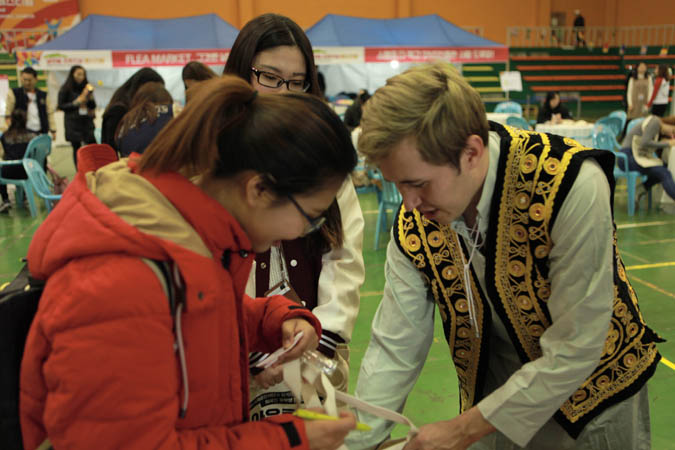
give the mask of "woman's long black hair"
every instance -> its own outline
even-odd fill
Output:
[[[62,87],[62,89],[69,91],[75,91],[79,95],[84,88],[88,83],[87,77],[87,73],[83,66],[79,65],[75,65],[70,68],[68,76]],[[82,83],[77,83],[74,78],[74,74],[77,69],[81,69],[85,72],[85,77]]]

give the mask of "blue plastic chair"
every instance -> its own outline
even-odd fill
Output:
[[[636,118],[631,120],[628,124],[626,128],[626,133],[628,133],[634,126],[642,124],[642,123],[644,120],[643,116],[639,118]]]
[[[619,137],[623,129],[623,124],[620,118],[607,116],[600,119],[596,121],[596,125],[602,125],[610,130],[614,133],[615,138]]]
[[[37,161],[32,159],[24,158],[22,161],[24,169],[35,193],[45,201],[46,208],[48,213],[52,210],[56,202],[61,199],[61,195],[53,194],[54,186],[47,176],[41,165]]]
[[[596,127],[592,136],[594,148],[611,151],[615,154],[616,162],[613,173],[615,180],[622,177],[626,178],[627,186],[628,202],[627,207],[629,216],[635,215],[635,193],[637,180],[640,179],[644,182],[645,179],[640,172],[628,170],[628,158],[624,153],[617,151],[617,146],[616,139],[612,131],[606,128]],[[651,192],[649,192],[649,201],[651,205]]]
[[[381,178],[377,170],[366,166],[366,165],[359,161],[354,171],[365,172],[370,184],[363,186],[359,186],[355,188],[357,194],[363,194],[371,192],[375,192],[377,194],[378,202],[379,202],[381,195],[380,190],[374,180],[380,180]]]
[[[502,102],[497,104],[495,108],[494,112],[499,113],[516,113],[522,116],[522,107],[519,103],[512,101],[508,101],[506,102]]]
[[[528,121],[521,116],[509,116],[506,120],[506,124],[513,127],[520,128],[524,130],[531,130],[530,126]]]
[[[625,111],[621,110],[615,110],[609,114],[609,117],[616,117],[620,119],[621,121],[621,131],[625,127],[627,119],[627,115]]]
[[[402,201],[402,197],[394,183],[382,179],[382,191],[379,200],[378,215],[375,236],[374,248],[376,251],[379,247],[380,232],[388,232],[389,228],[387,212],[390,209],[396,213]]]
[[[34,137],[29,143],[23,159],[31,159],[37,161],[41,167],[45,167],[47,157],[51,151],[51,145],[52,141],[50,135],[45,134]],[[28,179],[15,179],[3,178],[0,171],[0,184],[12,184],[16,186],[16,191],[15,195],[17,206],[22,206],[24,196],[26,197],[32,218],[37,216],[37,209],[34,198],[32,186]],[[0,167],[13,166],[23,166],[23,160],[11,160],[7,161],[0,161]]]

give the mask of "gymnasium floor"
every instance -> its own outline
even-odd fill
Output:
[[[654,210],[645,211],[645,206],[633,217],[627,217],[625,185],[620,184],[617,189],[615,210],[618,229],[619,247],[631,281],[639,297],[642,313],[649,325],[668,341],[659,346],[663,359],[649,385],[652,427],[652,449],[657,450],[675,449],[675,365],[669,361],[675,362],[675,216]],[[409,398],[404,413],[418,425],[453,417],[458,411],[457,382],[438,317],[435,336],[427,363],[417,384]],[[374,232],[377,215],[377,206],[374,194],[361,195],[361,203],[366,223],[364,250],[367,280],[362,289],[361,308],[351,346],[351,373],[350,390],[354,388],[359,366],[369,340],[371,320],[379,303],[384,283],[383,269],[387,236],[384,235],[377,251],[373,249]],[[22,264],[20,260],[25,254],[32,235],[45,216],[44,204],[39,215],[35,220],[24,210],[13,208],[8,215],[0,214],[0,284],[11,280]],[[56,147],[50,159],[59,173],[68,174],[73,172],[69,148]],[[397,428],[395,436],[403,435],[406,430]]]

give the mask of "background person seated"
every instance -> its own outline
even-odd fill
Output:
[[[563,119],[573,119],[569,111],[562,103],[558,92],[549,92],[539,112],[537,123],[545,123],[549,122],[554,124],[561,123]]]
[[[0,152],[3,160],[19,160],[23,158],[29,142],[37,135],[35,132],[26,129],[26,112],[22,109],[17,108],[12,111],[10,118],[10,124],[8,129],[0,138]],[[26,179],[27,175],[22,165],[13,165],[11,166],[2,167],[2,177],[10,179]],[[7,212],[11,205],[9,199],[7,185],[0,183],[0,194],[2,201],[0,204],[0,212]]]
[[[129,112],[122,118],[116,134],[116,143],[122,157],[129,156],[132,152],[143,153],[146,148],[167,123],[174,117],[173,108],[173,99],[162,83],[151,82],[143,85],[138,91],[133,98]]]

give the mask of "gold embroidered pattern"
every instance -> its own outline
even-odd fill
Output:
[[[590,150],[569,139],[562,140],[567,147],[560,157],[552,156],[550,142],[547,135],[505,127],[511,138],[511,143],[498,215],[495,263],[495,278],[496,288],[510,324],[518,337],[520,346],[531,360],[540,356],[539,338],[550,324],[546,303],[551,294],[550,283],[543,272],[552,244],[549,234],[555,199],[570,163],[577,153]],[[616,281],[621,284],[615,286],[614,313],[606,340],[601,363],[594,372],[559,409],[570,423],[574,424],[603,402],[634,383],[648,369],[652,367],[658,354],[655,343],[643,338],[645,326],[639,311],[635,294],[626,277],[625,269],[617,251],[615,231],[614,238]],[[527,241],[522,240],[522,229],[527,229]],[[629,293],[620,296],[620,291]]]
[[[614,242],[615,260],[618,278],[626,285],[633,309],[620,297],[618,288],[615,284],[614,293],[613,314],[600,363],[598,367],[579,389],[587,394],[583,400],[572,399],[565,402],[561,407],[561,411],[570,422],[574,423],[591,411],[601,402],[620,392],[632,384],[655,363],[658,351],[654,342],[643,342],[645,333],[644,322],[637,306],[637,298],[631,286],[625,278],[625,271],[616,246],[616,229],[614,235]],[[630,310],[637,311],[637,318]]]
[[[479,364],[481,356],[481,337],[476,337],[469,315],[469,306],[467,301],[462,267],[454,263],[462,261],[462,250],[458,236],[447,226],[442,226],[425,218],[416,210],[408,214],[402,208],[397,217],[397,229],[395,235],[403,251],[430,282],[431,292],[438,307],[443,320],[446,337],[459,380],[461,411],[467,410],[474,404]],[[472,273],[471,278],[471,287],[477,300],[476,313],[478,326],[483,328],[484,320],[483,301]]]
[[[549,282],[541,275],[533,264],[532,255],[528,248],[533,245],[540,250],[536,254],[546,257],[552,242],[548,234],[546,218],[550,216],[557,177],[563,178],[565,164],[555,158],[549,158],[550,145],[546,136],[506,127],[511,137],[511,142],[506,168],[505,185],[501,196],[497,234],[495,282],[501,303],[529,359],[535,359],[541,355],[538,338],[550,324],[549,318],[541,307],[542,301],[550,295]],[[548,179],[541,177],[542,173],[548,175]]]

